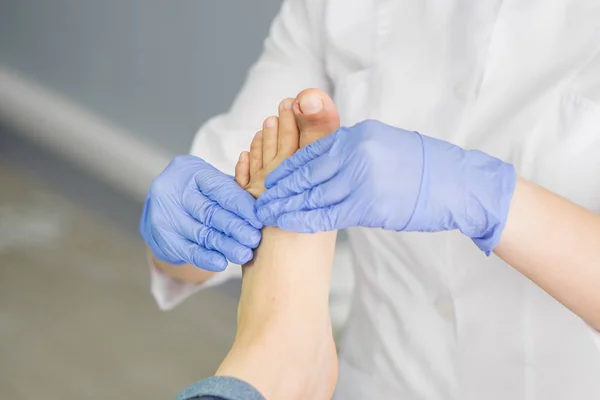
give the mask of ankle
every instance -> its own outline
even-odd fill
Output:
[[[275,227],[264,227],[263,232],[263,239],[260,247],[256,250],[254,260],[243,267],[242,290],[240,304],[240,308],[251,304],[251,310],[259,312],[264,311],[269,315],[275,315],[279,312],[294,312],[300,315],[313,313],[320,309],[327,311],[328,307],[331,273],[335,244],[336,232],[327,232],[311,235],[295,233],[281,230]],[[311,247],[311,253],[296,260],[297,254],[296,248]],[[264,260],[285,260],[285,270],[280,263],[270,262]]]
[[[240,331],[227,358],[231,358],[235,363],[224,361],[216,375],[240,377],[257,387],[266,398],[281,399],[330,399],[336,384],[338,371],[337,355],[330,327],[316,334],[298,331],[282,324],[256,331],[253,335],[246,329]]]

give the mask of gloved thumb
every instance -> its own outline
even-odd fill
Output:
[[[327,207],[306,211],[301,211],[286,213],[280,216],[277,220],[277,226],[284,230],[300,233],[313,233],[333,230],[338,228],[335,226],[336,216],[336,207]]]
[[[283,161],[284,162],[267,176],[265,182],[265,187],[268,189],[272,188],[277,182],[293,173],[296,170],[330,150],[336,140],[337,132],[316,141],[305,147],[299,150],[289,158]]]

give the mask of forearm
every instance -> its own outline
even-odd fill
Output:
[[[558,300],[592,326],[600,331],[600,216],[524,179],[519,179],[513,197],[506,225],[499,244],[494,251],[500,257]]]
[[[154,256],[149,248],[147,248],[149,258],[154,266],[167,275],[171,277],[190,284],[201,284],[205,282],[213,276],[215,272],[200,269],[191,264],[175,265],[159,260]]]
[[[245,381],[257,388],[268,398],[289,398],[285,394],[304,390],[306,383],[296,380],[302,376],[294,371],[303,371],[318,363],[324,352],[335,351],[331,343],[331,328],[328,309],[329,284],[335,246],[336,232],[328,232],[311,235],[293,233],[270,227],[263,229],[263,239],[252,262],[244,268],[241,298],[238,313],[238,332],[232,349],[215,375],[232,376]]]

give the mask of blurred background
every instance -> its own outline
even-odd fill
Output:
[[[239,282],[233,282],[201,292],[170,313],[160,312],[152,299],[143,245],[137,234],[137,222],[148,185],[174,155],[187,152],[196,131],[210,116],[227,111],[248,70],[259,55],[271,21],[280,7],[280,0],[183,0],[170,2],[155,0],[107,0],[101,1],[59,0],[0,0],[0,399],[128,399],[173,398],[180,389],[214,372],[233,341]],[[342,321],[349,294],[347,279],[340,285],[338,305]]]

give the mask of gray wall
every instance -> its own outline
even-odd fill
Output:
[[[213,115],[226,111],[243,81],[247,69],[259,55],[271,21],[279,9],[281,0],[89,0],[0,0],[0,65],[5,65],[42,84],[55,89],[99,114],[157,144],[171,153],[186,152],[194,133],[204,121]]]

